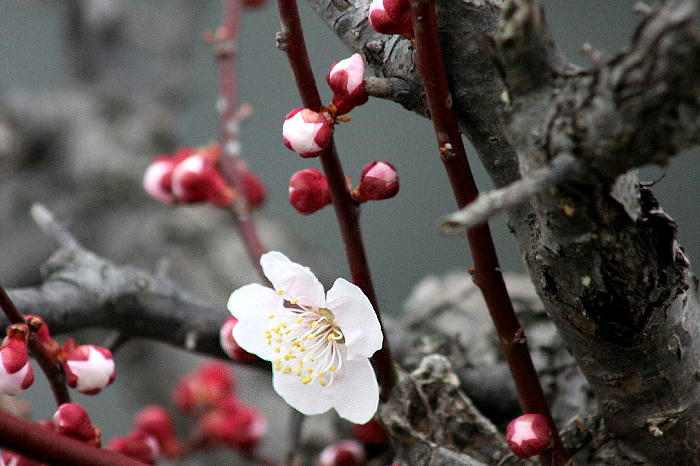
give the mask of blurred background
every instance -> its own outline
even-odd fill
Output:
[[[201,40],[202,33],[219,25],[222,0],[0,0],[0,282],[6,287],[29,286],[40,281],[39,266],[55,248],[28,219],[31,202],[43,202],[63,221],[86,247],[118,263],[132,263],[151,270],[166,262],[173,277],[186,289],[222,303],[234,287],[256,280],[224,213],[205,207],[168,208],[152,200],[139,188],[142,171],[154,156],[180,146],[200,146],[217,139],[216,68],[208,47]],[[395,199],[366,204],[362,212],[362,225],[381,308],[392,315],[400,314],[403,300],[423,277],[472,265],[462,237],[444,237],[437,233],[437,220],[455,207],[443,170],[436,156],[431,123],[391,103],[374,99],[352,112],[353,121],[335,131],[337,144],[346,174],[356,181],[363,165],[375,159],[394,162],[401,177],[401,191]],[[244,11],[238,59],[239,102],[252,104],[255,112],[241,131],[242,154],[268,187],[268,201],[259,215],[266,242],[329,278],[349,275],[332,208],[304,217],[287,203],[287,181],[294,171],[319,166],[318,160],[301,159],[281,144],[282,116],[301,104],[284,54],[275,48],[275,33],[280,29],[275,3]],[[97,398],[75,397],[86,404],[96,424],[103,426],[104,439],[129,432],[131,414],[143,404],[162,400],[179,375],[193,365],[196,357],[158,345],[129,343],[119,354],[117,383]],[[632,10],[635,0],[573,2],[564,0],[543,0],[555,37],[572,62],[589,65],[579,51],[584,41],[610,56],[626,46],[639,19]],[[700,223],[698,212],[700,167],[696,151],[674,158],[669,167],[642,170],[643,180],[661,179],[653,188],[663,207],[679,223],[679,239],[692,261],[700,256]],[[300,4],[306,39],[322,97],[330,101],[331,93],[323,79],[330,64],[351,54],[304,2]],[[285,407],[270,393],[266,375],[244,370],[244,398],[252,404],[264,405],[272,432],[264,447],[271,456],[279,452],[274,443],[284,438]],[[502,216],[491,223],[503,270],[518,272],[523,270],[519,254]],[[38,419],[53,411],[46,387],[33,387],[29,392]],[[492,186],[475,156],[470,159],[481,190]],[[201,464],[229,463],[224,456]]]

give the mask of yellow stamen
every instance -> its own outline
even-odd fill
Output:
[[[293,369],[289,366],[286,366],[283,371],[284,374],[290,374],[292,370]]]
[[[311,376],[307,376],[302,379],[302,383],[307,384],[312,381],[312,377]]]
[[[283,290],[278,290],[275,292],[279,295],[280,295],[284,294]]]

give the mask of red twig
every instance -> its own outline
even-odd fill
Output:
[[[0,447],[7,449],[37,461],[57,466],[136,466],[144,464],[116,452],[91,446],[41,427],[36,424],[0,411]]]
[[[241,120],[237,104],[237,93],[235,61],[238,45],[240,26],[241,0],[226,0],[223,25],[216,31],[210,39],[213,50],[218,65],[219,103],[221,115],[220,130],[220,139],[222,154],[220,165],[222,173],[227,182],[233,186],[240,195],[238,199],[230,210],[232,219],[245,245],[251,261],[262,279],[267,281],[260,266],[260,257],[266,250],[259,238],[249,207],[243,194],[245,187],[242,179],[246,169],[245,162],[240,158],[239,149],[239,132]]]
[[[70,402],[70,397],[65,382],[65,376],[62,368],[58,363],[53,356],[36,337],[32,331],[28,341],[28,346],[31,353],[44,373],[48,380],[56,402],[59,406],[64,403]],[[7,293],[4,288],[0,285],[0,307],[8,319],[10,323],[26,323],[23,315],[19,312]]]
[[[348,190],[344,173],[333,140],[320,156],[321,163],[327,179],[337,219],[340,229],[353,282],[364,292],[372,304],[381,323],[381,318],[368,264],[359,223],[359,207],[352,199]],[[308,57],[296,0],[279,0],[278,4],[282,27],[282,33],[280,39],[280,47],[286,51],[304,107],[318,112],[322,105]],[[395,383],[395,377],[389,344],[384,333],[383,347],[372,358],[382,390],[382,398],[386,400]]]
[[[548,418],[553,428],[554,447],[540,457],[544,464],[564,464],[568,459],[550,412],[529,353],[522,328],[516,316],[502,276],[488,223],[466,231],[475,266],[474,282],[480,288],[499,337],[500,342],[517,389],[521,407],[525,413],[538,413]],[[462,208],[478,197],[478,191],[471,172],[456,117],[452,108],[452,100],[445,72],[445,67],[440,48],[434,4],[428,0],[412,0],[412,11],[415,37],[416,63],[421,74],[442,160],[448,175],[458,206]]]

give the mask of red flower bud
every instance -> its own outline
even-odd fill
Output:
[[[66,383],[71,387],[86,395],[95,395],[115,380],[115,366],[111,351],[109,349],[93,345],[84,345],[76,346],[70,338],[64,345],[64,369],[66,373]]]
[[[539,454],[550,447],[551,434],[552,434],[548,420],[543,416],[539,414],[524,414],[511,421],[508,425],[506,431],[506,440],[511,451],[517,456],[521,458],[528,458]]]
[[[296,210],[305,215],[310,214],[322,208],[331,203],[331,197],[327,181],[325,177],[319,170],[313,169],[307,169],[296,172],[290,179],[289,184],[289,201]]]
[[[139,431],[135,431],[124,437],[116,437],[111,440],[107,446],[108,449],[116,451],[129,457],[147,464],[155,464],[160,455],[158,441],[152,436],[144,432]]]
[[[216,165],[219,151],[208,148],[186,157],[172,168],[172,192],[177,202],[185,203],[210,202],[219,206],[230,206],[237,198],[237,192],[225,182]]]
[[[266,198],[266,187],[257,175],[250,171],[244,172],[242,177],[243,187],[243,193],[248,205],[252,208],[260,207],[264,202]]]
[[[265,420],[258,411],[232,396],[229,396],[221,402],[217,408],[207,413],[199,420],[198,428],[203,437],[203,445],[207,446],[224,445],[243,452],[248,452],[255,448],[267,431]]]
[[[92,425],[88,414],[82,406],[76,403],[64,403],[58,408],[53,417],[53,424],[55,432],[81,441],[94,446],[100,446],[101,440],[101,430]]]
[[[233,317],[226,318],[226,320],[220,331],[220,343],[225,353],[235,361],[242,363],[251,363],[257,360],[257,356],[244,350],[238,345],[233,337],[232,331],[238,321]]]
[[[353,193],[354,198],[359,202],[363,202],[369,200],[378,200],[387,199],[393,197],[398,193],[399,187],[399,177],[395,169],[394,165],[388,162],[380,162],[374,161],[365,166],[362,171],[359,185]]]
[[[327,81],[334,94],[332,103],[336,106],[337,114],[347,113],[354,107],[366,103],[368,99],[368,95],[365,89],[364,78],[364,62],[361,56],[356,53],[349,58],[333,64],[327,74]]]
[[[164,457],[169,458],[175,458],[180,454],[181,446],[175,434],[174,425],[171,417],[167,410],[160,406],[152,405],[144,408],[137,414],[134,420],[135,431],[140,431],[152,436],[157,440]]]
[[[233,374],[227,365],[218,361],[210,361],[202,365],[198,370],[183,377],[174,390],[173,397],[178,408],[187,414],[195,414],[216,407],[220,400],[230,395],[234,389],[235,385]]]
[[[380,445],[386,443],[389,439],[389,435],[385,427],[380,424],[375,418],[363,425],[355,424],[353,426],[353,433],[356,439],[367,445]]]
[[[373,0],[370,6],[369,13],[369,20],[370,24],[375,31],[384,34],[399,34],[410,39],[414,36],[409,2],[406,0]]]
[[[323,115],[306,108],[296,108],[289,112],[284,118],[283,131],[283,140],[286,147],[298,153],[302,157],[306,158],[318,156],[328,145],[331,139],[333,128],[330,120]]]
[[[7,335],[0,349],[0,393],[8,395],[15,395],[32,385],[34,378],[33,369],[29,361],[29,357],[27,345],[27,340],[29,333],[29,329],[26,324],[13,324],[7,327]]]
[[[0,457],[0,465],[7,466],[45,466],[45,464],[40,463],[33,461],[18,454],[10,451],[4,451]]]
[[[364,449],[358,442],[351,440],[344,440],[330,445],[323,450],[319,456],[318,465],[321,466],[361,466],[366,464],[366,457]]]

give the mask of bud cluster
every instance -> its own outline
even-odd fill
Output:
[[[178,384],[173,393],[175,404],[184,413],[197,418],[189,443],[190,448],[195,449],[224,446],[247,454],[253,450],[266,433],[267,427],[262,415],[235,395],[236,384],[234,375],[225,363],[213,361],[204,364],[196,371],[185,376]]]
[[[152,197],[164,203],[176,203],[185,204],[207,202],[215,205],[224,207],[232,205],[239,197],[238,192],[225,181],[220,171],[218,164],[221,152],[217,143],[201,148],[181,148],[175,151],[172,156],[160,155],[148,166],[144,174],[143,187]],[[246,168],[242,175],[242,184],[243,196],[251,207],[259,207],[265,200],[265,187],[257,176]]]

